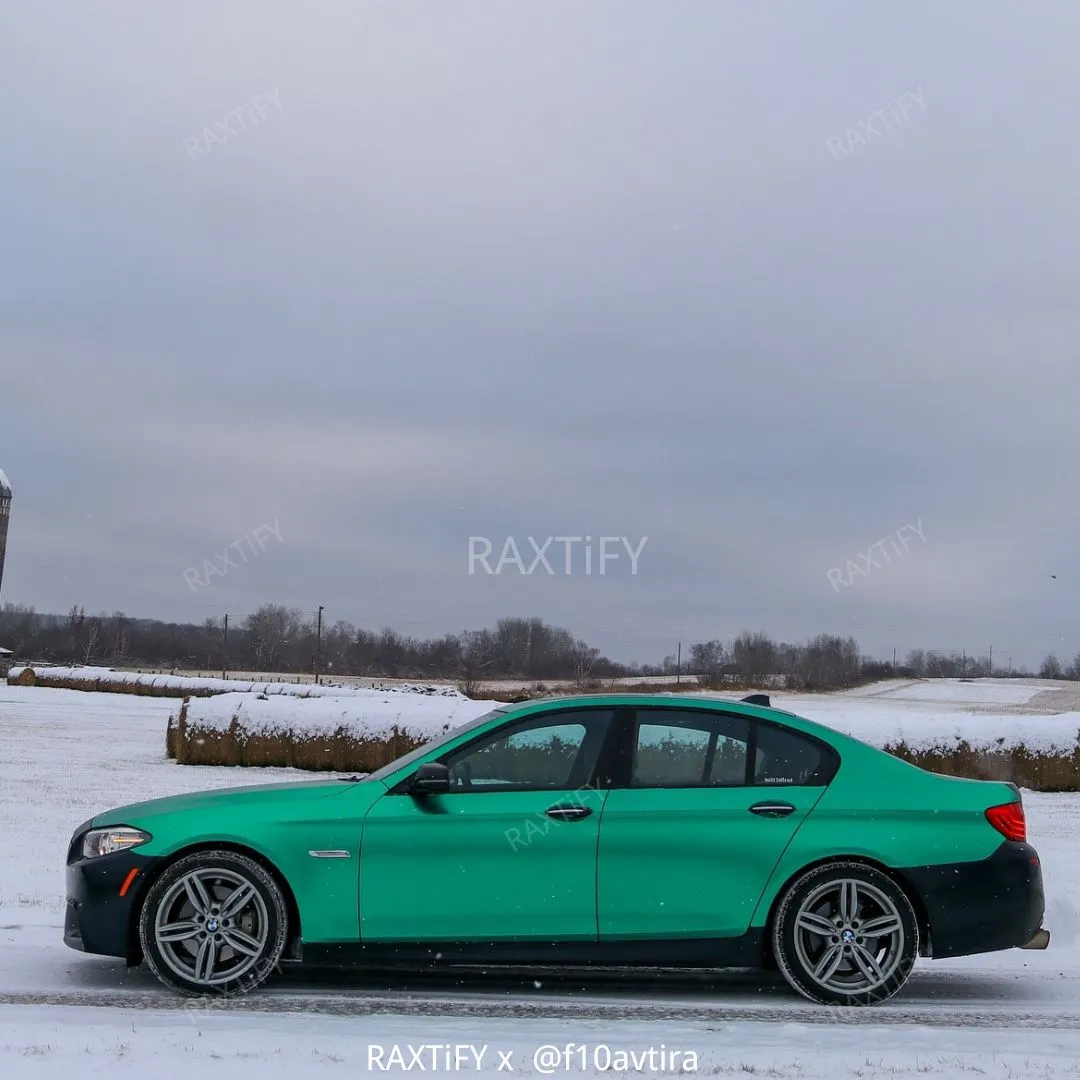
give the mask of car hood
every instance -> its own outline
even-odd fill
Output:
[[[125,824],[134,824],[150,818],[175,815],[193,811],[247,809],[258,808],[262,803],[278,812],[286,806],[293,811],[300,805],[338,796],[361,787],[370,786],[372,800],[387,789],[381,782],[363,780],[347,781],[339,780],[305,781],[243,786],[171,796],[121,806],[95,816],[92,823],[96,827]]]

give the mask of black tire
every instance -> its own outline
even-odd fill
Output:
[[[919,924],[909,898],[894,881],[878,869],[856,861],[817,866],[794,881],[783,896],[773,921],[772,946],[777,965],[789,984],[801,995],[819,1004],[853,1006],[872,1005],[890,998],[906,984],[919,952]],[[881,933],[859,934],[867,929]]]
[[[230,995],[249,992],[263,983],[277,967],[288,938],[288,912],[283,892],[269,872],[253,859],[228,849],[195,852],[170,865],[151,886],[139,915],[139,937],[144,960],[157,978],[165,985],[186,995]]]

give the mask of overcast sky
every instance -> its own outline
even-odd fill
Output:
[[[193,621],[274,601],[423,636],[482,626],[505,614],[536,615],[570,628],[619,660],[654,660],[690,642],[758,628],[792,641],[824,630],[855,634],[866,652],[886,657],[918,647],[986,652],[1024,664],[1080,652],[1080,423],[1080,157],[1075,136],[1080,6],[1065,0],[1035,3],[694,0],[332,0],[182,3],[6,4],[0,16],[0,463],[15,490],[3,601]],[[490,539],[492,569],[510,536],[528,568],[546,537],[593,537],[591,574],[578,543],[567,575],[562,542],[528,575],[510,561],[491,576],[469,558],[470,536]],[[633,575],[626,549],[599,574],[599,537],[647,538]]]

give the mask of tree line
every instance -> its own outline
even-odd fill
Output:
[[[727,641],[713,640],[691,644],[683,659],[672,653],[655,664],[624,664],[612,660],[565,628],[549,625],[539,618],[500,618],[492,627],[425,639],[403,635],[389,627],[374,632],[341,620],[318,630],[315,618],[298,609],[267,603],[225,630],[222,619],[212,618],[198,624],[132,618],[121,612],[88,616],[80,606],[63,615],[37,613],[33,608],[9,603],[0,608],[0,644],[14,651],[17,660],[173,670],[224,670],[302,674],[317,670],[331,680],[336,675],[400,678],[451,678],[469,686],[492,679],[571,680],[583,686],[612,678],[692,674],[708,685],[772,685],[792,689],[832,689],[888,677],[929,677],[1034,676],[1033,671],[990,668],[989,658],[917,649],[898,666],[861,655],[856,639],[823,633],[798,644],[777,642],[762,631],[746,631]],[[1080,679],[1080,654],[1067,666],[1049,655],[1037,674],[1045,678]]]

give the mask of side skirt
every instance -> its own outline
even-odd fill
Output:
[[[578,941],[404,942],[337,942],[302,945],[302,960],[305,965],[337,967],[431,968],[480,965],[505,966],[537,966],[718,969],[723,968],[762,968],[765,964],[765,931],[756,927],[738,938]]]

